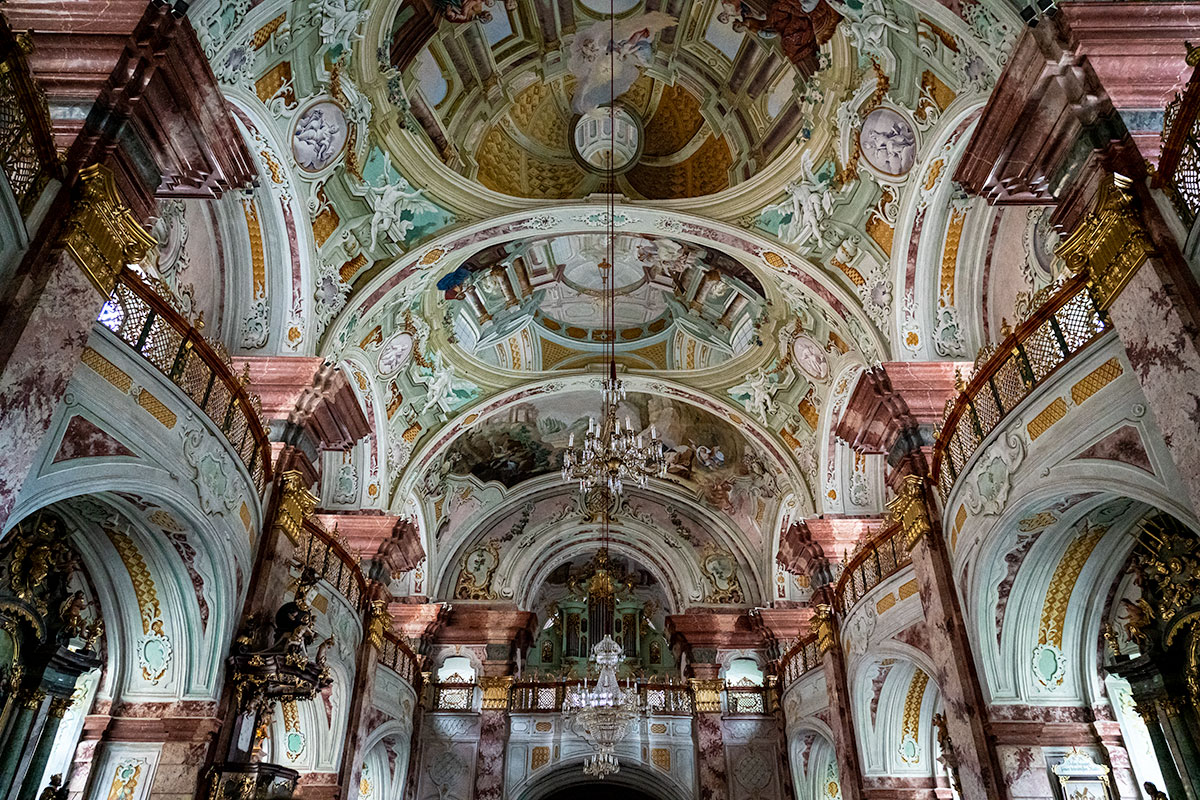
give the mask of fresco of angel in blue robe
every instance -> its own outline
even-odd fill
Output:
[[[572,107],[576,113],[584,114],[610,104],[628,91],[641,74],[642,69],[651,63],[654,37],[661,31],[677,24],[677,19],[661,12],[650,12],[627,19],[618,20],[613,24],[606,20],[598,21],[579,32],[571,44],[568,68],[577,80]]]

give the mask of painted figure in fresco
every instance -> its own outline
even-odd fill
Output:
[[[316,0],[311,7],[311,12],[319,21],[319,34],[324,45],[329,48],[340,47],[342,51],[349,50],[354,41],[359,38],[358,29],[367,12],[360,0]]]
[[[743,20],[732,25],[736,31],[747,31],[762,36],[779,36],[782,49],[794,66],[807,77],[817,72],[819,48],[831,39],[842,17],[839,13],[824,0],[777,0],[771,4],[763,17],[741,15]]]
[[[578,32],[571,44],[568,68],[577,81],[573,101],[573,110],[580,114],[586,114],[609,104],[626,93],[640,76],[643,68],[651,63],[653,38],[662,30],[677,25],[676,19],[662,12],[649,12],[631,18],[617,21],[610,31],[610,21],[599,21]]]
[[[380,176],[376,184],[368,187],[369,201],[373,209],[371,224],[371,249],[376,251],[381,233],[401,246],[415,224],[413,220],[417,214],[426,211],[436,211],[438,207],[423,197],[423,189],[412,187],[404,177],[397,174],[395,180],[389,180],[386,170]],[[409,212],[409,218],[403,218],[404,212]]]
[[[460,24],[469,22],[477,19],[481,22],[486,23],[492,20],[491,8],[494,4],[494,0],[434,0],[434,6],[439,15],[451,23]],[[510,10],[515,9],[516,5],[515,0],[506,0],[505,7]]]

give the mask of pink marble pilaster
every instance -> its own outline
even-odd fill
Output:
[[[729,794],[724,742],[720,713],[706,712],[697,712],[695,717],[700,796],[701,800],[727,800]]]
[[[1172,276],[1158,259],[1151,259],[1139,269],[1109,308],[1109,313],[1156,422],[1187,491],[1193,510],[1200,513],[1200,330],[1197,326],[1198,309],[1189,309]]]
[[[39,268],[46,280],[19,299],[0,325],[0,337],[9,340],[0,356],[0,454],[0,529],[5,526],[23,485],[33,469],[35,458],[50,427],[54,413],[79,362],[92,327],[105,301],[86,276],[82,269],[66,251],[55,248]]]

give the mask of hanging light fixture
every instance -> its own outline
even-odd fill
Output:
[[[616,670],[623,656],[623,649],[610,635],[606,635],[592,650],[592,659],[599,667],[598,678],[588,687],[586,676],[582,684],[568,691],[563,704],[563,713],[569,727],[592,747],[594,751],[584,761],[584,773],[599,780],[619,771],[619,762],[615,753],[616,744],[630,734],[640,717],[642,709],[636,686],[620,687]]]
[[[626,417],[623,429],[618,413],[618,404],[626,398],[625,388],[617,375],[616,363],[615,280],[615,168],[617,109],[612,77],[615,71],[615,48],[612,41],[615,31],[614,16],[610,1],[610,96],[608,128],[609,148],[606,156],[608,204],[606,215],[606,255],[597,266],[601,276],[606,318],[605,351],[607,358],[607,373],[602,383],[602,411],[600,419],[591,418],[579,450],[575,446],[575,437],[572,432],[563,460],[562,475],[565,482],[578,482],[581,493],[600,489],[610,498],[620,495],[626,483],[632,481],[644,489],[650,476],[666,477],[666,464],[663,445],[653,424],[648,439],[641,433],[635,433],[630,418]]]

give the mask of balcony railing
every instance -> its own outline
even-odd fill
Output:
[[[1190,227],[1200,212],[1200,68],[1196,68],[1184,90],[1169,103],[1165,110],[1161,152],[1155,178],[1155,185],[1164,190],[1176,206],[1176,210]],[[1189,54],[1188,62],[1194,66],[1196,55]]]
[[[560,712],[567,693],[570,689],[580,684],[579,680],[561,680],[530,680],[515,683],[510,689],[509,710],[516,713],[547,713]],[[643,706],[649,713],[661,715],[691,715],[695,707],[692,691],[687,683],[655,681],[647,683],[637,683],[637,690]]]
[[[247,391],[244,380],[237,377],[226,354],[218,352],[181,314],[127,268],[121,274],[113,294],[102,310],[98,321],[145,358],[180,388],[219,429],[248,470],[260,495],[271,478],[270,446],[262,421],[258,398]]]
[[[935,441],[932,474],[945,498],[979,446],[1004,419],[1059,368],[1111,328],[1111,324],[1098,308],[1082,272],[1056,289],[1050,287],[1034,300],[1036,310],[997,345],[984,348],[977,357],[973,375],[959,395],[948,402],[942,425]]]
[[[302,527],[301,540],[297,542],[297,556],[303,560],[303,564],[311,568],[323,579],[336,589],[357,611],[363,612],[365,605],[366,582],[359,561],[341,541],[311,517]]]
[[[900,526],[892,524],[886,527],[851,558],[845,567],[836,585],[835,596],[840,612],[846,613],[867,593],[912,561],[903,541],[903,532]]]
[[[734,716],[759,716],[772,714],[776,709],[776,689],[774,685],[762,686],[743,686],[727,685],[725,691],[727,714]]]
[[[407,682],[412,686],[416,686],[418,673],[417,657],[410,647],[396,635],[390,631],[384,631],[382,639],[383,646],[380,652],[378,663],[391,669],[396,672]]]
[[[55,147],[44,95],[33,79],[24,56],[28,46],[26,41],[14,34],[6,21],[0,18],[0,160],[22,216],[28,216],[46,184],[53,177],[60,177],[60,163]]]
[[[788,686],[808,672],[821,666],[822,660],[817,644],[817,639],[815,635],[809,635],[796,640],[780,659],[778,671],[784,687]]]
[[[476,683],[456,682],[445,682],[443,683],[434,683],[430,688],[431,710],[438,711],[471,712],[475,710],[475,699],[477,687]]]

